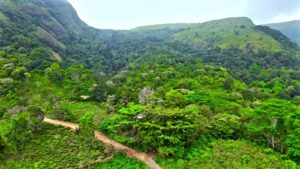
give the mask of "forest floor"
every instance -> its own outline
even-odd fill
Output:
[[[95,135],[96,139],[102,142],[106,145],[112,146],[116,151],[121,152],[125,154],[129,157],[135,158],[143,162],[147,165],[152,169],[161,169],[161,168],[153,159],[153,154],[150,154],[138,151],[128,147],[122,144],[110,139],[107,137],[102,133],[98,131],[95,131]],[[44,122],[55,125],[62,126],[68,128],[69,128],[73,131],[75,131],[79,129],[79,125],[74,123],[67,122],[59,120],[56,120],[45,117],[44,120]]]

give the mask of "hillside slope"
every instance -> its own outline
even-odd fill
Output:
[[[166,51],[170,50],[201,57],[205,62],[224,66],[234,72],[249,68],[252,64],[257,64],[265,68],[278,67],[295,68],[298,63],[297,48],[295,44],[279,32],[265,27],[254,25],[249,18],[230,18],[218,20],[197,24],[171,24],[146,26],[127,31],[103,30],[93,29],[80,20],[72,6],[65,0],[41,0],[17,1],[1,0],[0,11],[1,37],[0,44],[0,48],[9,54],[11,50],[28,55],[26,63],[30,63],[27,67],[34,68],[35,67],[45,68],[54,62],[59,62],[65,67],[73,64],[80,63],[89,68],[108,74],[114,74],[131,63],[144,59],[145,54],[154,51]],[[24,44],[24,41],[28,41],[33,44]],[[28,50],[24,51],[28,46],[33,46]],[[244,75],[235,75],[236,77],[240,78]],[[278,61],[283,58],[286,61]],[[240,59],[242,63],[236,62]],[[273,57],[272,62],[268,61]]]
[[[76,12],[67,0],[36,0],[22,1],[0,0],[0,16],[1,33],[0,48],[8,53],[13,50],[17,51],[23,48],[27,49],[29,47],[23,42],[26,41],[32,45],[31,49],[23,52],[25,54],[29,55],[35,48],[43,48],[43,56],[36,56],[41,58],[42,57],[50,62],[60,62],[64,65],[70,65],[76,63],[82,63],[91,67],[95,63],[100,63],[105,59],[104,54],[107,49],[102,39],[98,36],[95,37],[97,30],[88,26],[80,20]],[[36,67],[39,63],[35,64]]]
[[[268,26],[273,29],[277,30],[281,32],[289,38],[294,42],[296,42],[300,47],[300,20],[296,20],[292,21],[279,23],[275,23],[267,24],[264,26]]]
[[[292,42],[284,35],[280,32],[267,27],[254,25],[252,21],[248,18],[242,17],[236,18],[229,18],[201,23],[195,24],[182,24],[168,25],[146,26],[134,29],[132,31],[143,35],[162,39],[168,42],[175,42],[181,46],[187,46],[193,49],[203,60],[206,63],[216,64],[228,68],[234,76],[245,81],[251,81],[249,76],[245,72],[250,69],[253,65],[257,65],[261,68],[266,69],[288,68],[298,69],[299,61],[299,50],[296,44]]]
[[[65,0],[0,0],[0,168],[95,168],[99,169],[116,168],[141,169],[146,167],[137,161],[116,153],[112,147],[105,146],[93,139],[95,130],[99,130],[110,138],[129,147],[145,152],[156,155],[155,161],[165,169],[208,168],[299,168],[300,160],[299,118],[300,92],[300,61],[299,48],[280,32],[264,26],[255,26],[249,18],[230,18],[197,24],[167,24],[120,31],[112,30],[99,30],[88,26],[80,20],[72,6]],[[74,133],[42,123],[43,117],[47,117],[79,124],[80,130]]]
[[[211,21],[195,24],[174,24],[158,25],[139,27],[132,30],[137,32],[144,33],[150,36],[155,36],[158,34],[165,34],[164,38],[168,38],[174,41],[179,41],[193,46],[200,49],[209,49],[218,47],[221,48],[230,48],[235,47],[235,48],[251,50],[251,49],[256,50],[280,51],[284,48],[295,48],[295,44],[291,43],[288,39],[279,33],[273,30],[259,26],[254,25],[252,21],[248,18],[244,17],[238,17],[236,18],[229,18]]]

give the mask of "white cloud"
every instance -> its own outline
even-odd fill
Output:
[[[300,0],[69,0],[77,11],[81,19],[90,25],[99,28],[128,29],[138,26],[147,25],[166,23],[191,22],[202,22],[210,20],[224,18],[228,17],[247,16],[253,19],[254,23],[259,24],[280,20],[290,20],[296,18],[299,13],[295,13],[300,6]]]
[[[294,13],[289,15],[287,14],[280,14],[274,17],[270,20],[270,23],[275,23],[288,21],[293,20],[300,20],[300,7],[299,10]]]

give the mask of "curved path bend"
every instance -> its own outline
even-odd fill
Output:
[[[162,169],[153,159],[153,155],[152,155],[142,152],[135,150],[122,144],[110,139],[107,137],[102,133],[98,131],[94,131],[96,139],[102,142],[106,145],[110,145],[111,146],[117,151],[121,152],[125,154],[129,157],[132,157],[137,159],[143,162],[147,165],[152,169]],[[75,131],[79,129],[79,125],[75,123],[72,123],[59,120],[56,120],[45,117],[43,121],[47,123],[59,126],[63,126],[63,127],[71,129],[73,131]]]

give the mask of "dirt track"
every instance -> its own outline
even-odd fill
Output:
[[[98,131],[95,131],[95,137],[100,141],[107,145],[108,145],[112,146],[115,150],[121,152],[125,154],[129,157],[132,157],[144,162],[146,164],[152,169],[161,169],[161,167],[153,160],[152,155],[142,152],[140,152],[126,146],[115,141],[110,139],[107,137],[102,133]],[[68,128],[69,128],[73,131],[75,131],[79,129],[79,125],[77,124],[63,121],[50,119],[45,117],[44,120],[44,122],[55,125],[62,126]]]

